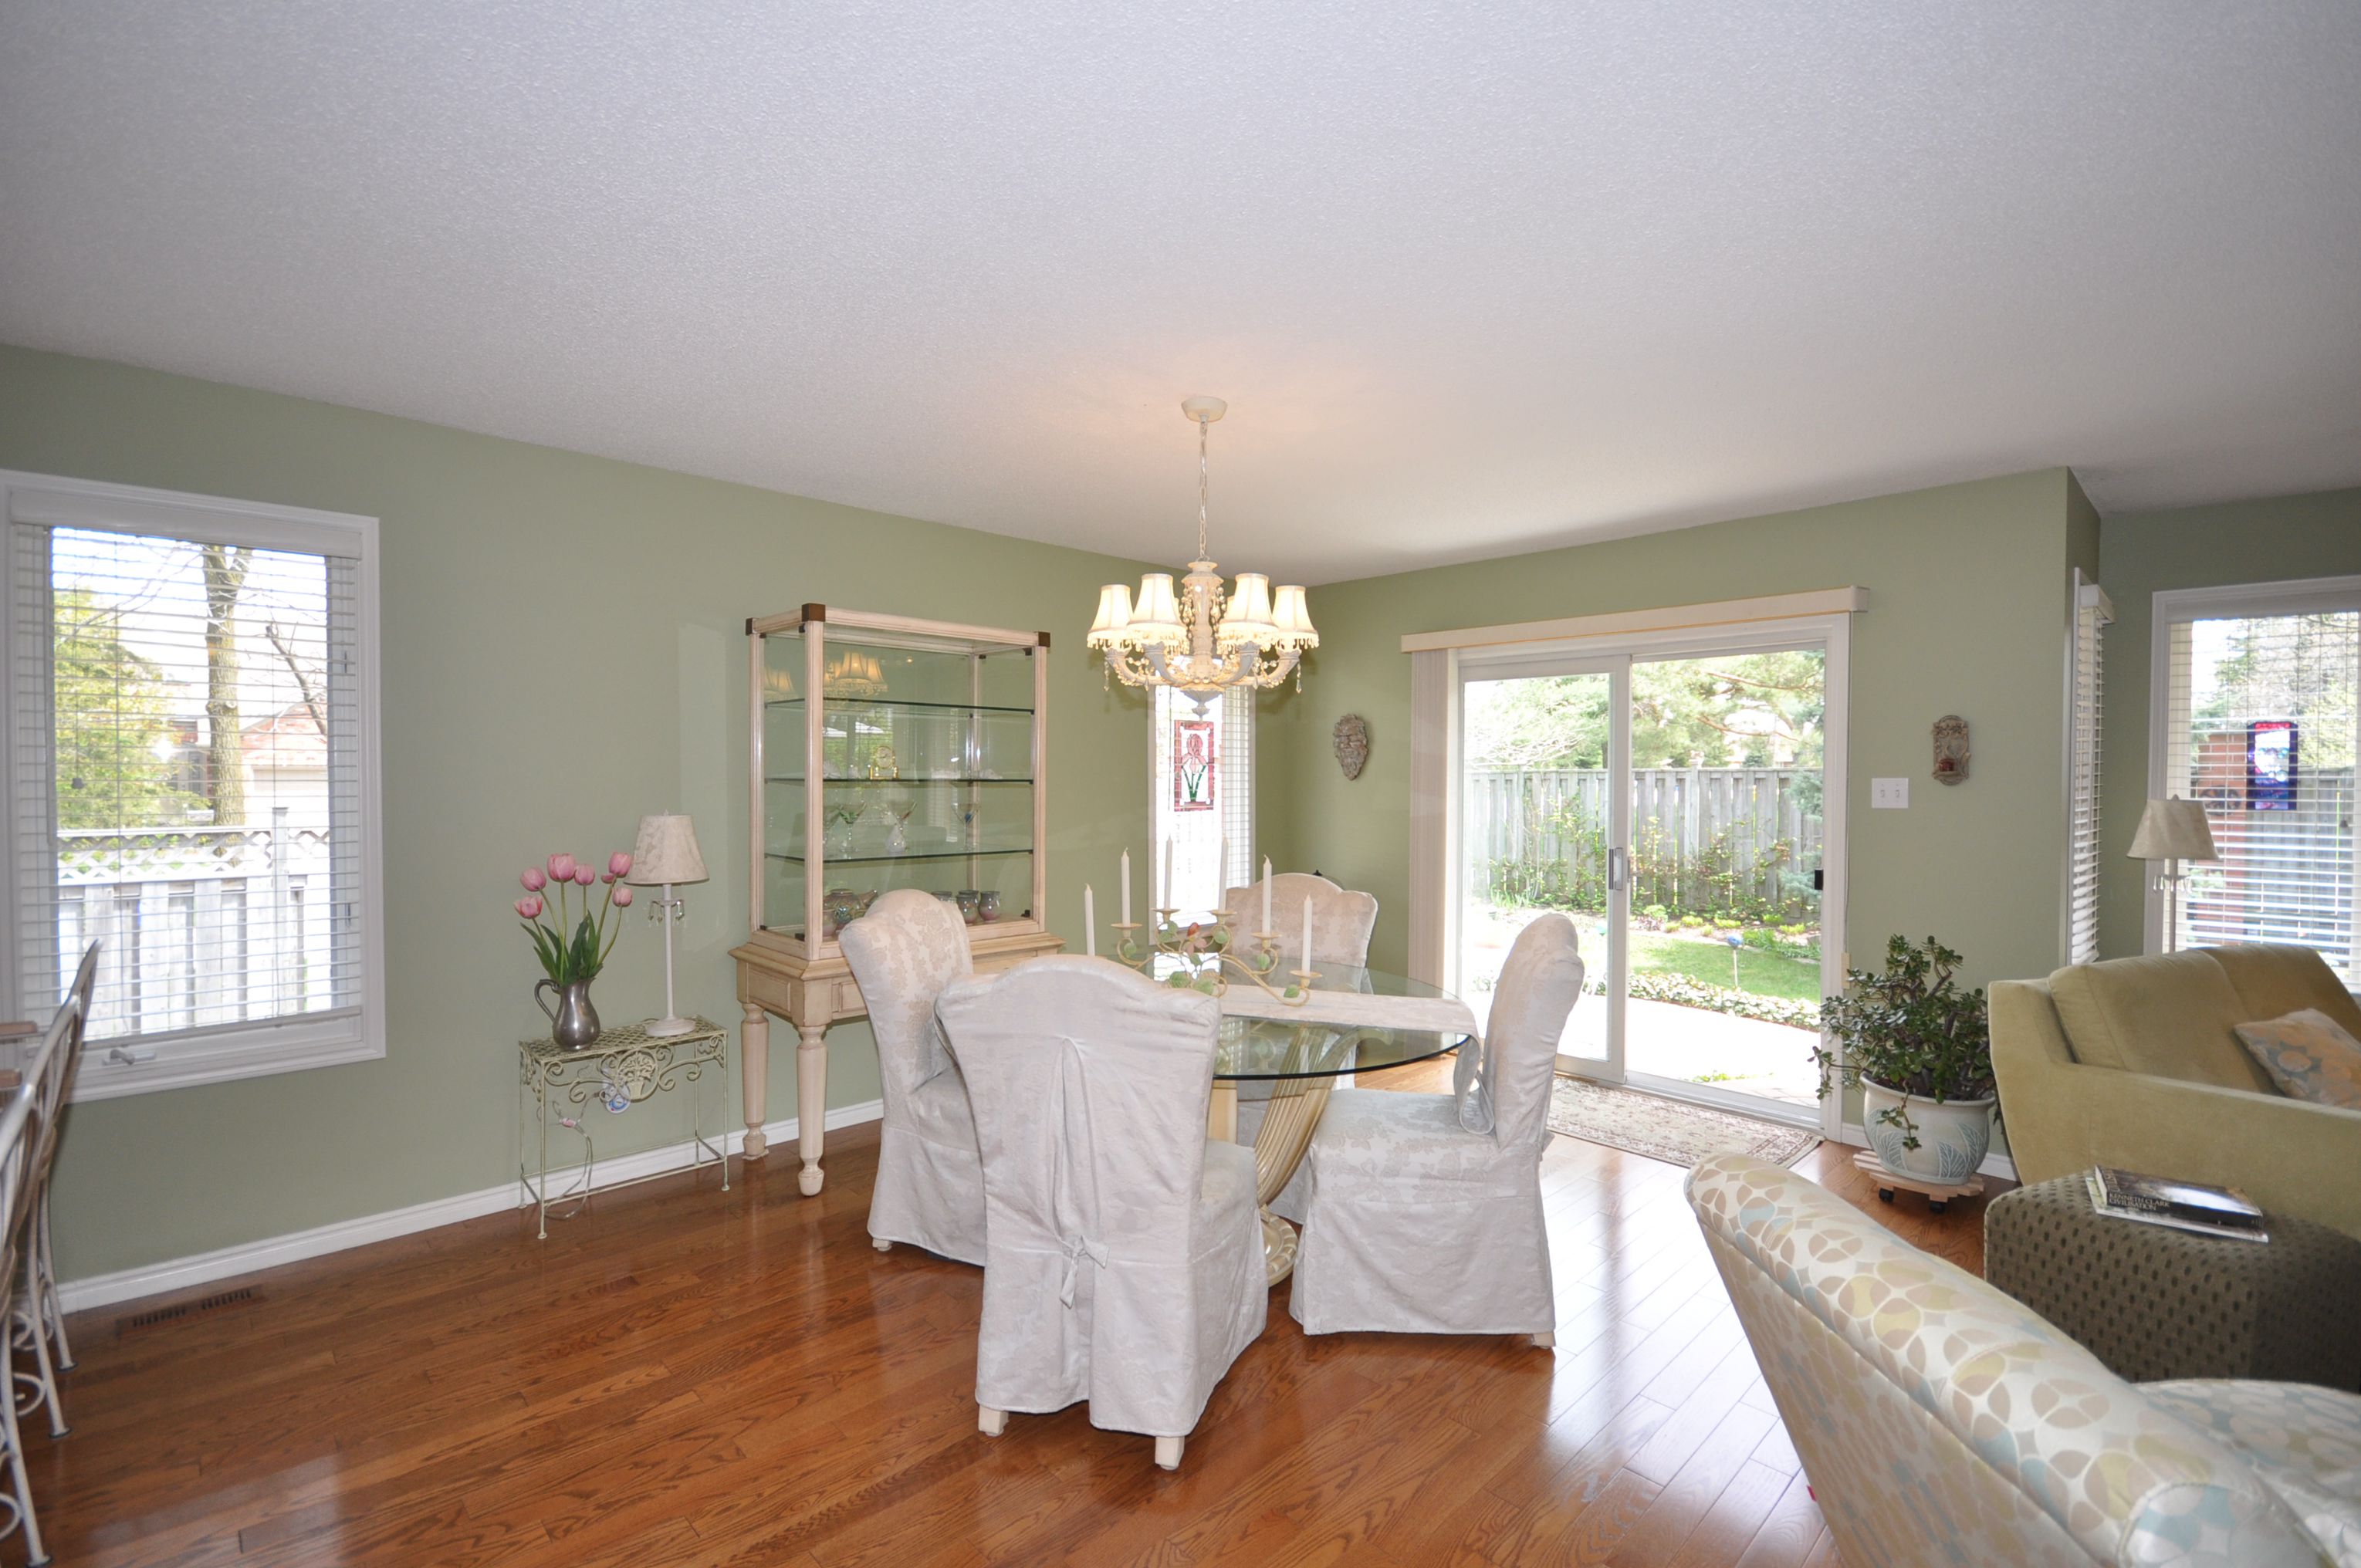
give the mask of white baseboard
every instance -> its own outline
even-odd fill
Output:
[[[1998,1178],[2013,1181],[2017,1179],[2013,1161],[2009,1157],[1996,1152],[1990,1152],[1977,1169],[1980,1176]],[[1841,1141],[1848,1145],[1867,1148],[1872,1145],[1861,1124],[1845,1123],[1842,1129]]]
[[[518,1208],[519,1183],[512,1179],[493,1187],[189,1256],[60,1283],[63,1309],[70,1312],[187,1288],[217,1280]],[[689,1168],[694,1145],[686,1142],[596,1161],[592,1179],[598,1186],[638,1180]],[[829,1130],[877,1121],[882,1117],[882,1100],[829,1109],[824,1124]],[[769,1147],[781,1150],[798,1138],[798,1119],[789,1118],[764,1126]],[[552,1178],[563,1185],[568,1172],[554,1169]]]

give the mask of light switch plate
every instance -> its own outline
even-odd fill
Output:
[[[1872,778],[1872,808],[1907,809],[1910,780],[1906,777]]]

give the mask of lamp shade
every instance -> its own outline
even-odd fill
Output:
[[[1170,574],[1147,574],[1142,576],[1138,598],[1129,627],[1133,637],[1137,641],[1179,646],[1187,641]]]
[[[1306,648],[1318,646],[1318,635],[1309,615],[1305,590],[1301,586],[1280,586],[1275,590],[1274,619],[1280,634],[1290,644]]]
[[[1120,641],[1132,618],[1130,593],[1127,585],[1117,583],[1103,587],[1097,614],[1087,639],[1093,647]]]
[[[2177,798],[2151,799],[2147,802],[2128,852],[2130,858],[2144,860],[2185,860],[2212,861],[2218,858],[2202,805],[2195,801]]]
[[[1268,578],[1260,574],[1247,573],[1239,575],[1216,635],[1217,646],[1226,648],[1250,643],[1265,649],[1276,645],[1279,631],[1272,620]]]
[[[623,880],[637,886],[702,883],[708,878],[689,816],[682,814],[644,815],[640,821],[631,870]]]

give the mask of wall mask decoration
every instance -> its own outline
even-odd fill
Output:
[[[1345,777],[1349,781],[1357,779],[1363,770],[1368,754],[1369,743],[1366,721],[1359,715],[1348,714],[1338,719],[1334,731],[1334,751]]]
[[[1967,779],[1971,754],[1969,723],[1958,715],[1947,715],[1937,720],[1932,727],[1933,756],[1933,777],[1947,785],[1954,785]]]

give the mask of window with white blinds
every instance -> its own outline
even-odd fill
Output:
[[[2176,947],[2265,940],[2302,945],[2319,950],[2349,987],[2361,982],[2361,953],[2356,953],[2355,789],[2356,701],[2361,701],[2361,577],[2158,594],[2155,627],[2151,795],[2193,798],[2203,805],[2218,859],[2188,864],[2180,897]],[[2162,901],[2150,893],[2150,951],[2161,945]]]
[[[1259,873],[1254,857],[1254,710],[1252,691],[1230,690],[1210,704],[1202,718],[1190,697],[1160,686],[1154,688],[1151,874],[1158,900],[1170,899],[1183,921],[1203,917],[1216,908],[1226,887],[1248,885]],[[1162,884],[1167,844],[1171,847],[1171,887],[1168,894]],[[1214,760],[1210,770],[1200,766],[1204,757]],[[1191,756],[1192,740],[1202,755]]]
[[[99,1097],[382,1055],[372,647],[374,528],[370,521],[7,475],[8,818],[13,874],[11,1016],[39,1015],[54,1005],[90,942],[101,948],[81,1096]]]
[[[2070,660],[2067,798],[2070,835],[2066,889],[2065,961],[2072,965],[2092,961],[2098,957],[2097,923],[2100,853],[2101,736],[2103,689],[2103,635],[2114,618],[2112,605],[2098,585],[2084,581],[2078,567],[2072,576],[2074,609]]]

